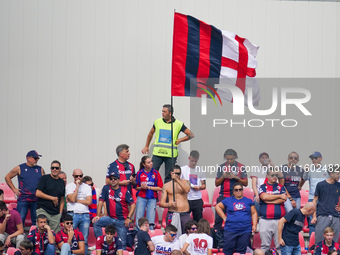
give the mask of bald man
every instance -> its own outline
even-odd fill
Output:
[[[282,255],[293,254],[291,255],[301,254],[301,248],[299,242],[299,232],[302,230],[305,219],[306,216],[310,216],[315,212],[316,208],[313,202],[309,202],[301,209],[293,209],[287,214],[279,220],[278,225],[278,237],[281,248]]]
[[[67,213],[73,217],[73,227],[74,229],[78,228],[83,234],[85,243],[85,254],[88,255],[88,236],[90,224],[89,206],[92,202],[92,191],[90,186],[82,182],[83,174],[82,169],[74,169],[73,174],[74,182],[67,184],[66,188],[67,206]]]

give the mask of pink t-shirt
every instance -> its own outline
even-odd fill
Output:
[[[20,215],[17,211],[13,210],[9,210],[9,213],[11,216],[7,222],[5,232],[10,235],[17,231],[17,225],[21,223],[22,223],[22,221]],[[5,216],[0,218],[0,223],[3,223]]]

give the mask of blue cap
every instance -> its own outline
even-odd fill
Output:
[[[322,157],[321,153],[317,151],[313,152],[309,157],[309,158],[314,157]]]
[[[119,179],[119,177],[120,177],[118,172],[112,172],[110,175],[110,177],[113,176]]]
[[[39,155],[37,151],[33,150],[32,150],[28,152],[26,156],[27,157],[40,157],[43,155]]]

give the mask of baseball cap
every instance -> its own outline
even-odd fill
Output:
[[[313,152],[309,157],[309,158],[314,157],[322,157],[321,153],[317,151]]]
[[[33,150],[32,150],[28,152],[26,156],[27,157],[42,157],[42,155],[39,155],[37,151]]]
[[[261,152],[263,153],[260,153],[259,158],[260,158],[264,155],[266,155],[269,159],[269,154],[265,152]]]
[[[112,172],[110,175],[110,177],[113,176],[119,179],[119,173],[117,172]]]

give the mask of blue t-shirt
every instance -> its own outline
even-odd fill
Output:
[[[282,238],[287,246],[295,246],[299,245],[299,232],[302,230],[305,218],[305,215],[303,215],[300,209],[293,209],[287,214],[283,217],[288,221],[284,224],[284,227],[282,231]]]
[[[317,216],[321,215],[322,216],[327,216],[331,215],[335,217],[339,217],[339,215],[335,208],[335,206],[339,203],[340,187],[340,183],[336,182],[333,184],[329,184],[326,180],[317,184],[315,192],[315,196],[318,196],[317,210],[316,212]]]
[[[148,232],[141,230],[139,230],[136,235],[134,240],[135,240],[134,248],[135,254],[142,255],[150,255],[151,253],[148,248],[147,242],[151,241],[150,234],[149,236]]]
[[[247,233],[252,231],[251,207],[254,203],[250,198],[244,197],[241,199],[237,199],[233,196],[223,199],[222,203],[226,209],[226,213],[227,217],[224,229],[230,232]]]

